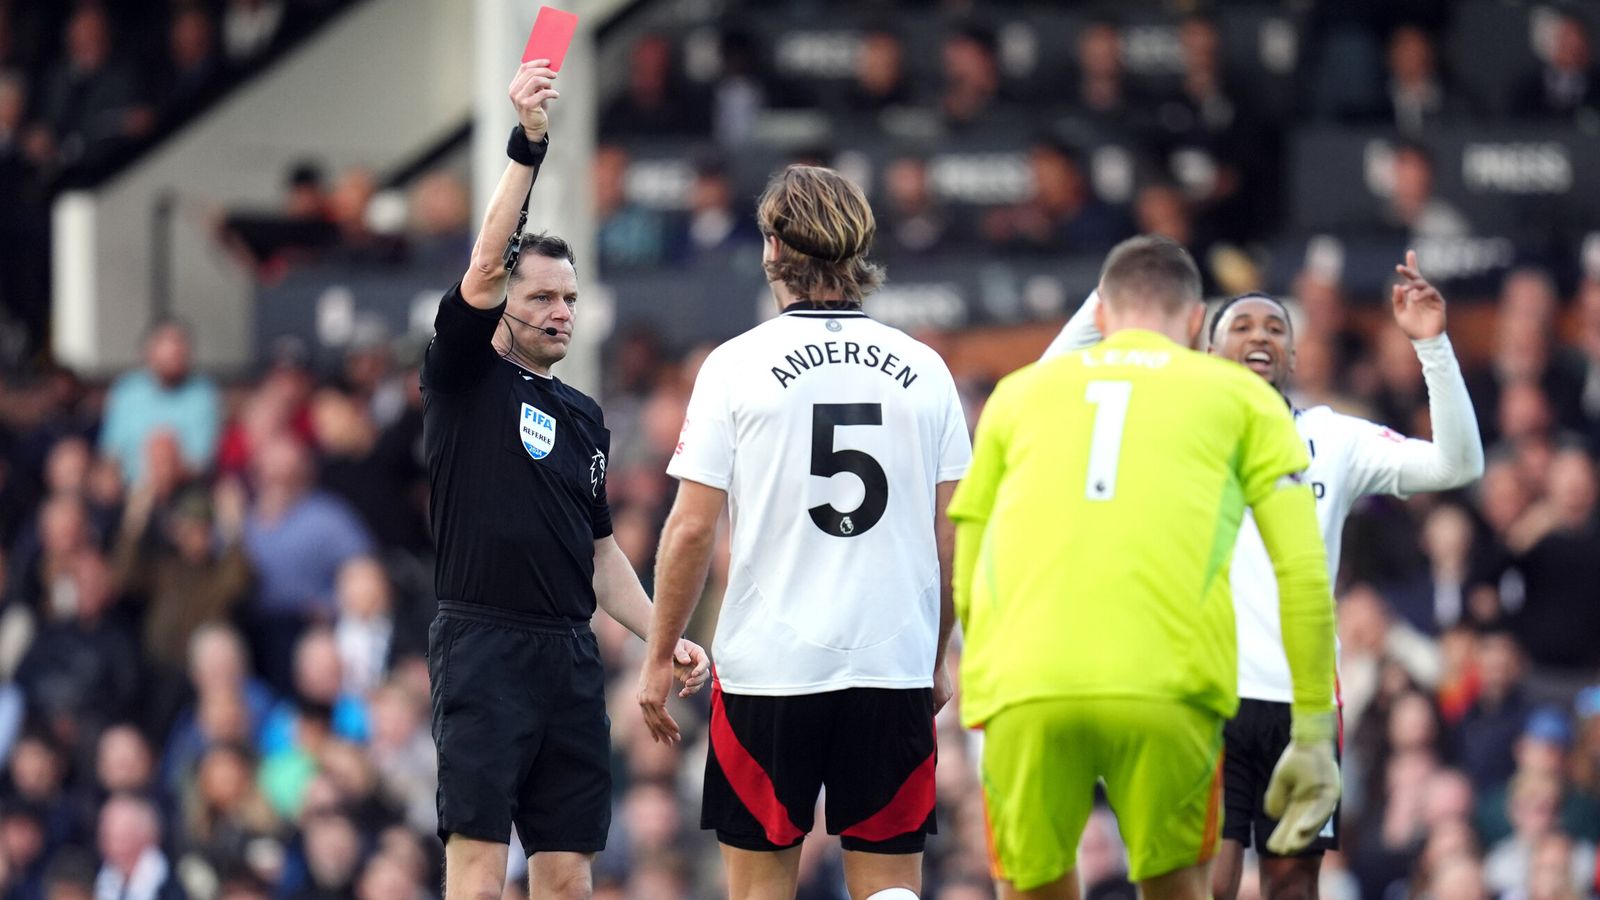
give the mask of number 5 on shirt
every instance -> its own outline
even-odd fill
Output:
[[[1091,381],[1086,385],[1085,400],[1096,407],[1088,460],[1085,493],[1088,499],[1094,501],[1108,501],[1114,498],[1120,452],[1132,384],[1127,381]]]

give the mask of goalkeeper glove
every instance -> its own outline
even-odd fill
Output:
[[[1279,855],[1293,855],[1308,846],[1335,811],[1341,792],[1340,773],[1333,754],[1333,743],[1337,726],[1337,712],[1306,714],[1297,712],[1293,716],[1290,744],[1274,768],[1265,796],[1266,813],[1280,822],[1267,841],[1267,850]]]

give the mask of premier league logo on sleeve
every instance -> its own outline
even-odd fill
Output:
[[[557,422],[554,418],[528,403],[522,403],[519,424],[519,429],[522,445],[533,460],[541,460],[553,451],[556,435]]]

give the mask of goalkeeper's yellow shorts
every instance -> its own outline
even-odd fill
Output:
[[[1102,780],[1129,854],[1130,880],[1137,882],[1210,860],[1215,853],[1222,819],[1222,719],[1210,712],[1176,701],[1100,698],[1034,701],[1005,709],[986,722],[981,769],[994,875],[1025,891],[1057,880],[1075,868],[1077,844],[1091,812],[1096,781]]]

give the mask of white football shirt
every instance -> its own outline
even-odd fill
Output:
[[[972,457],[968,430],[953,378],[934,349],[855,310],[826,310],[802,303],[720,346],[705,359],[697,378],[668,474],[728,491],[732,526],[730,576],[713,643],[717,675],[725,691],[742,694],[799,695],[856,687],[923,688],[931,686],[937,638],[941,576],[935,539],[935,486],[962,478]]]
[[[1325,406],[1295,411],[1295,424],[1310,453],[1311,463],[1303,477],[1313,490],[1320,530],[1327,550],[1330,584],[1337,576],[1345,521],[1357,499],[1370,494],[1400,494],[1399,479],[1407,454],[1401,449],[1411,442],[1394,431],[1361,418],[1338,413]],[[1277,582],[1273,565],[1248,509],[1239,530],[1230,572],[1235,608],[1239,654],[1239,695],[1243,698],[1289,703],[1293,700],[1292,681],[1281,635]]]

